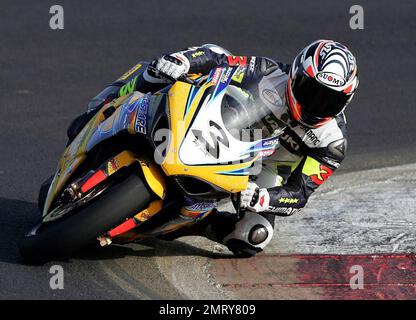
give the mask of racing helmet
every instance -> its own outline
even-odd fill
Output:
[[[296,56],[289,72],[289,78],[286,92],[287,96],[289,111],[294,120],[310,128],[316,128],[321,126],[335,117],[342,112],[351,100],[359,84],[356,61],[355,58],[348,48],[341,44],[330,40],[319,40],[312,43],[304,49]]]

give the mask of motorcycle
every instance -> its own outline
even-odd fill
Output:
[[[212,209],[194,216],[178,215],[184,197],[203,200],[231,199],[236,207],[236,214],[245,214],[239,211],[239,193],[246,188],[251,173],[261,159],[271,154],[278,145],[277,138],[269,135],[257,137],[253,133],[258,126],[260,119],[268,115],[268,110],[252,106],[256,101],[246,92],[231,84],[232,79],[239,79],[240,66],[221,66],[213,69],[208,75],[188,75],[175,80],[164,74],[158,74],[171,82],[165,88],[153,94],[135,91],[107,103],[95,114],[66,147],[59,161],[56,172],[51,180],[45,182],[39,196],[39,205],[42,213],[38,222],[24,235],[19,244],[20,253],[27,262],[44,262],[54,259],[69,258],[71,254],[90,243],[98,241],[103,247],[112,243],[123,244],[138,241],[145,238],[163,235],[198,222],[211,214]],[[244,139],[242,131],[247,129],[248,133]]]

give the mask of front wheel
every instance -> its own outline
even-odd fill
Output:
[[[54,177],[54,175],[51,175],[48,179],[43,182],[40,188],[38,196],[38,207],[41,213],[43,212],[44,207],[49,189]]]
[[[26,234],[21,240],[19,244],[19,249],[22,256],[26,262],[33,263],[43,263],[53,259],[62,259],[67,258],[74,252],[92,241],[100,235],[115,227],[141,210],[148,204],[152,197],[144,183],[138,175],[132,174],[121,182],[110,187],[98,197],[86,206],[55,221],[44,223],[37,229],[36,228]]]

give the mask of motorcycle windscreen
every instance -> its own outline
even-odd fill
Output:
[[[278,122],[274,121],[276,118],[270,108],[262,102],[260,98],[255,99],[252,95],[239,88],[233,86],[229,86],[223,98],[221,106],[221,111],[223,123],[227,130],[235,139],[246,142],[252,142],[267,139],[277,135],[276,133],[281,130]]]

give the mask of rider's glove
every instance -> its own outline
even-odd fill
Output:
[[[156,69],[161,72],[162,72],[175,79],[177,79],[181,76],[188,73],[190,66],[189,60],[181,53],[175,53],[170,55],[166,55],[156,61]]]
[[[259,188],[257,184],[250,182],[248,182],[247,189],[241,192],[241,205],[240,205],[242,209],[247,209],[254,212],[262,212],[267,210],[269,206],[270,199],[269,192],[264,188]]]

